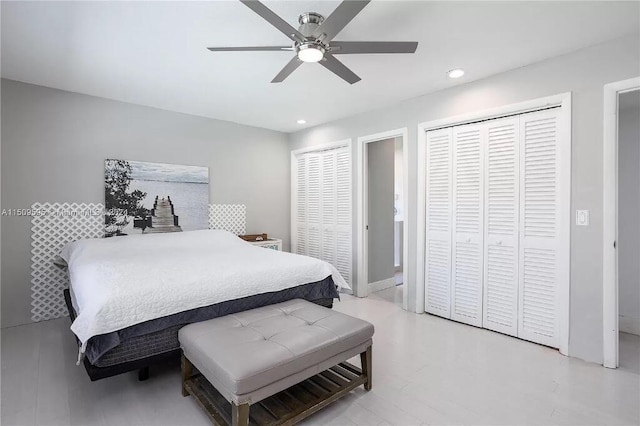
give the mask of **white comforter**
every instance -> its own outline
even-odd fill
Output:
[[[72,290],[80,312],[70,327],[85,347],[88,340],[93,336],[115,331],[146,321],[192,309],[256,294],[276,291],[322,280],[331,275],[336,285],[349,288],[338,271],[330,264],[313,258],[256,247],[225,231],[204,230],[178,233],[139,235],[77,241],[66,245],[61,254],[68,265]]]

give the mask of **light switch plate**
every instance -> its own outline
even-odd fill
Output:
[[[589,210],[576,210],[576,225],[579,226],[588,226],[589,224]]]

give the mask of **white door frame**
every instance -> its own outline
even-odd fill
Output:
[[[618,346],[619,342],[618,331],[619,314],[618,309],[618,261],[617,254],[614,244],[618,238],[618,199],[617,195],[618,185],[618,104],[619,94],[640,89],[640,77],[629,79],[604,85],[603,160],[603,366],[611,368],[618,368]]]
[[[368,293],[368,236],[365,230],[368,215],[367,208],[367,187],[368,167],[366,155],[367,144],[397,137],[402,138],[403,166],[403,213],[404,217],[403,226],[403,309],[408,309],[407,289],[408,281],[408,231],[409,227],[408,190],[408,130],[407,127],[361,137],[357,138],[357,258],[358,283],[356,296],[365,297]]]
[[[571,141],[571,91],[560,94],[531,100],[523,102],[422,123],[418,124],[418,202],[417,245],[416,312],[420,313],[424,312],[425,298],[425,255],[426,233],[426,132],[435,129],[471,123],[481,120],[531,112],[549,107],[561,106],[561,111],[559,115],[559,130],[561,138],[567,138]],[[570,255],[571,193],[571,143],[563,145],[560,154],[562,163],[569,166],[562,169],[559,181],[561,185],[562,201],[559,206],[560,215],[566,222],[567,226],[561,227],[560,239],[562,243],[559,260],[560,264],[566,265],[559,279],[561,284],[558,290],[559,306],[567,307],[559,319],[559,352],[567,356],[569,347],[570,291]]]

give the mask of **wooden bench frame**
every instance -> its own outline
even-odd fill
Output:
[[[369,346],[360,356],[362,368],[343,362],[270,397],[253,404],[245,403],[238,405],[228,402],[200,373],[196,372],[193,364],[182,354],[182,396],[192,395],[214,424],[238,426],[246,426],[250,424],[265,425],[292,425],[318,411],[361,385],[368,391],[372,389],[372,346]]]

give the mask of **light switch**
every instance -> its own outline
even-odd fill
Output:
[[[588,226],[589,224],[589,210],[576,210],[576,225],[579,226]]]

